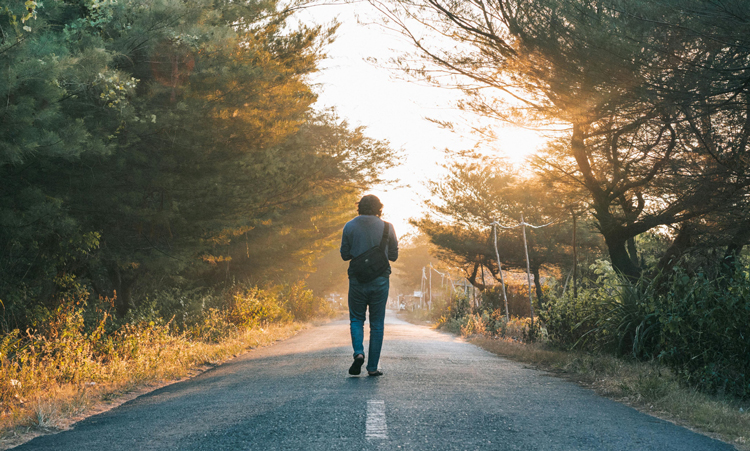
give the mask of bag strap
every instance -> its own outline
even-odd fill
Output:
[[[384,223],[384,229],[380,244],[379,245],[380,249],[384,251],[386,247],[388,239],[388,237],[390,229],[390,224],[387,222],[383,221]]]

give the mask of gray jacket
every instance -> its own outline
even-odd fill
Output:
[[[347,222],[343,230],[340,252],[343,260],[348,261],[375,246],[379,245],[383,234],[384,221],[373,215],[360,215]],[[396,261],[398,257],[398,242],[392,223],[391,225],[386,250],[386,255],[390,261]],[[347,275],[353,276],[349,270]],[[386,275],[391,274],[389,270]]]

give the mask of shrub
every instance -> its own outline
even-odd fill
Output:
[[[295,320],[302,321],[308,321],[316,317],[332,316],[333,310],[329,303],[322,298],[315,296],[311,290],[306,288],[303,282],[298,282],[294,284],[282,286],[279,295],[282,300],[284,308],[289,311]]]
[[[508,301],[509,316],[529,316],[530,310],[528,295],[528,287],[525,283],[515,284],[506,282],[506,294]],[[481,296],[482,302],[482,308],[490,311],[494,311],[498,309],[505,311],[505,302],[502,292],[502,287],[499,283],[484,290]]]
[[[472,309],[469,295],[462,290],[458,289],[454,291],[449,304],[447,313],[448,317],[455,319],[463,318],[470,314]]]
[[[239,327],[246,328],[252,328],[258,325],[264,325],[271,322],[287,322],[292,320],[291,314],[283,308],[276,294],[268,290],[263,290],[257,287],[237,289],[231,296],[231,300],[228,307],[227,321]]]
[[[540,320],[544,322],[549,339],[562,347],[570,348],[587,342],[591,343],[599,337],[591,334],[603,312],[603,307],[599,291],[594,289],[580,289],[577,297],[573,297],[572,292],[568,291],[561,297],[550,296],[544,310],[540,311]]]
[[[192,324],[188,331],[190,336],[195,339],[210,343],[216,343],[235,335],[240,331],[239,327],[228,320],[228,312],[213,308],[208,308],[199,319]]]
[[[711,281],[701,273],[691,277],[678,268],[673,275],[669,287],[660,295],[656,304],[656,312],[661,328],[661,360],[674,369],[683,382],[712,393],[724,393],[746,398],[750,397],[750,297],[750,277],[747,270],[738,271],[731,277]]]
[[[645,279],[633,284],[618,276],[607,261],[599,260],[589,267],[590,273],[596,276],[596,280],[583,279],[576,298],[569,289],[560,297],[551,295],[545,309],[540,314],[551,341],[566,348],[578,347],[593,350],[610,352],[621,355],[631,355],[637,358],[650,358],[658,354],[659,332],[659,325],[655,315],[654,296],[655,284]]]
[[[599,350],[604,350],[620,355],[630,355],[637,359],[649,359],[654,357],[659,353],[660,329],[656,311],[657,302],[654,290],[659,284],[659,280],[652,281],[643,278],[635,283],[631,283],[623,279],[615,295],[606,298],[602,304],[603,308],[596,322],[596,327],[590,332],[597,337],[594,347]]]

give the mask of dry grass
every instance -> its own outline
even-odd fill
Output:
[[[734,445],[741,450],[750,450],[750,403],[732,399],[714,397],[680,385],[669,369],[655,362],[644,362],[626,361],[609,355],[597,355],[548,349],[544,344],[526,344],[508,340],[475,336],[468,338],[470,342],[498,355],[522,362],[573,380],[594,390],[601,395],[632,406],[641,411],[684,426]]]
[[[568,379],[595,390],[598,394],[629,405],[643,412],[675,423],[731,444],[740,450],[750,451],[750,402],[729,398],[711,396],[681,385],[669,369],[657,362],[642,362],[625,360],[613,356],[555,349],[544,343],[524,343],[516,339],[494,338],[475,333],[477,328],[468,327],[472,321],[465,321],[460,324],[443,324],[442,330],[463,335],[468,341],[493,353],[515,361],[525,363]],[[399,315],[404,320],[420,325],[425,325],[425,311]]]
[[[216,365],[249,349],[267,345],[295,334],[307,325],[299,323],[282,323],[258,327],[239,332],[218,342],[205,342],[191,339],[185,334],[175,335],[164,329],[151,325],[131,330],[129,334],[123,334],[119,343],[110,343],[114,348],[105,354],[92,352],[86,347],[91,342],[65,343],[66,349],[71,348],[77,358],[75,371],[68,378],[60,377],[60,364],[67,360],[58,354],[25,348],[22,358],[26,359],[21,366],[0,355],[4,361],[0,369],[1,384],[5,386],[0,401],[0,449],[14,446],[42,433],[64,428],[74,417],[78,418],[93,406],[104,401],[112,400],[146,385],[180,379],[199,366]],[[124,344],[132,345],[128,349]]]

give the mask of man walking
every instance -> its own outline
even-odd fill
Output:
[[[358,216],[347,223],[343,230],[340,252],[343,260],[347,261],[351,260],[348,271],[349,282],[348,303],[350,315],[350,329],[354,355],[354,361],[349,369],[350,375],[359,375],[365,359],[363,342],[364,338],[364,324],[366,313],[369,305],[370,336],[367,368],[368,376],[382,376],[383,372],[378,367],[384,332],[384,320],[389,288],[389,276],[391,272],[389,261],[396,261],[398,257],[398,244],[396,235],[392,225],[380,219],[383,206],[379,198],[373,195],[365,195],[358,203]],[[371,270],[367,265],[371,261],[378,260],[384,253],[383,266],[375,265],[376,270],[370,277],[362,275],[362,269]],[[373,258],[367,258],[367,263],[362,259],[372,253],[381,253]]]

